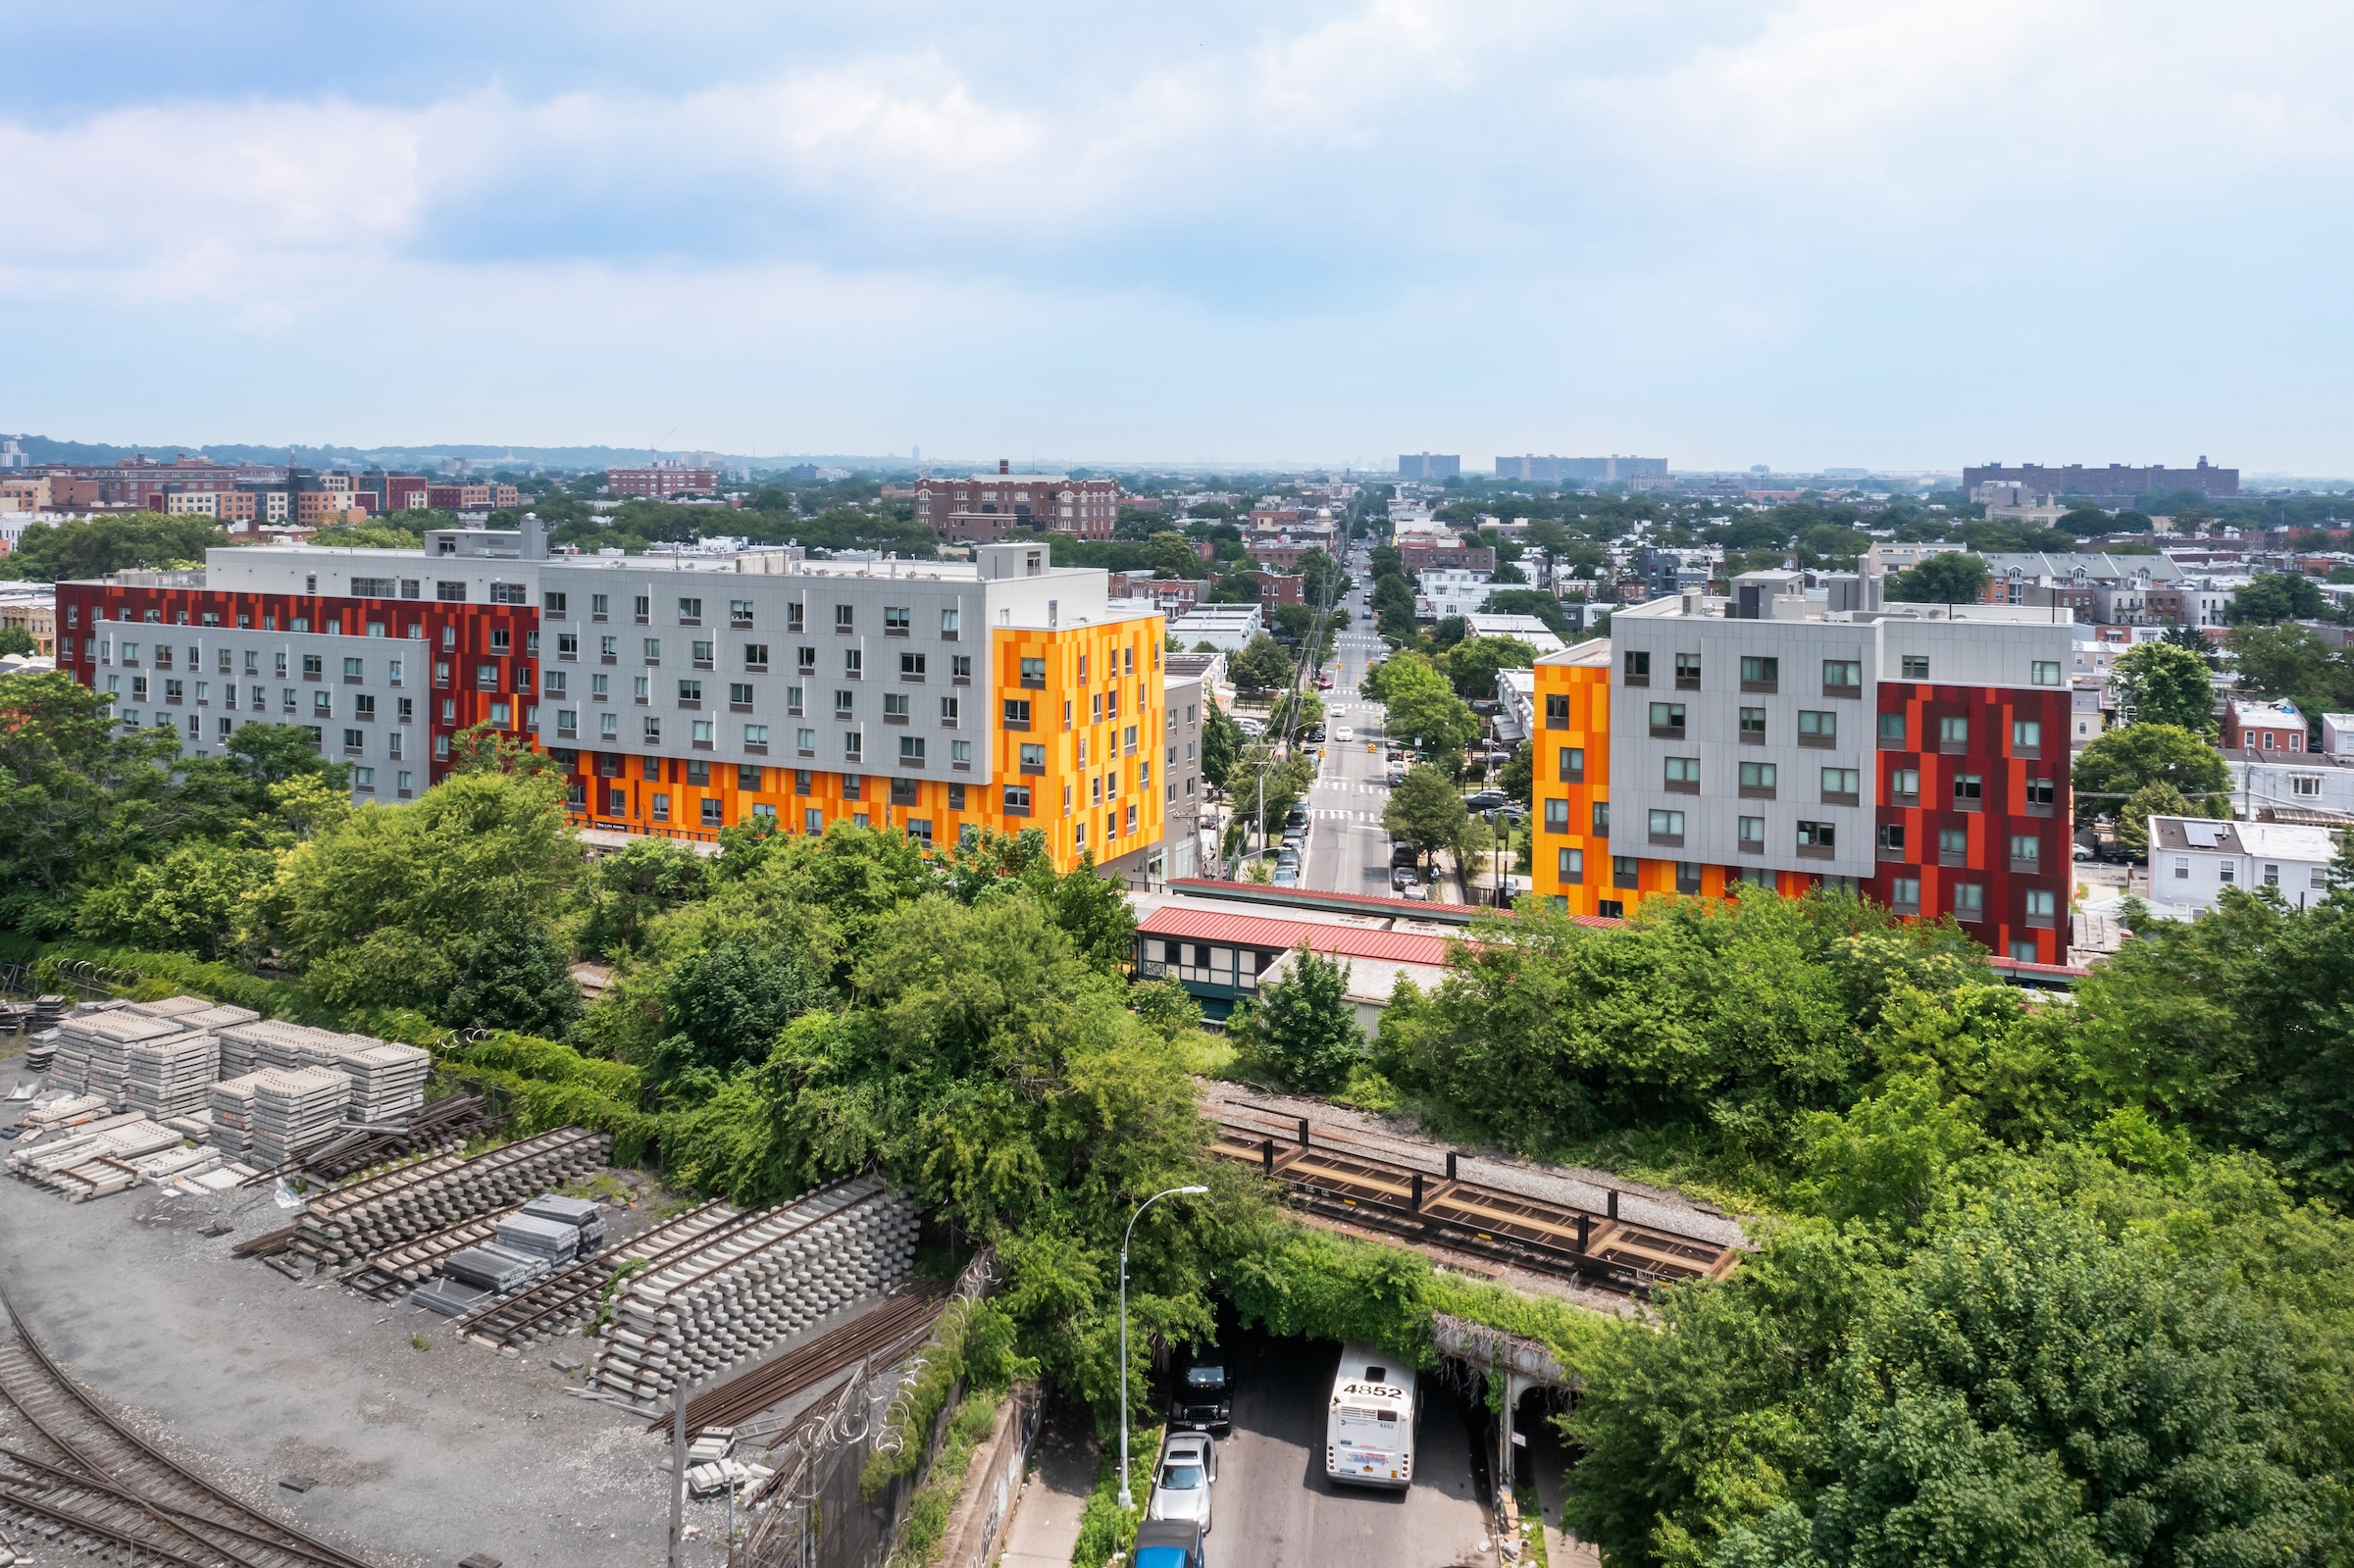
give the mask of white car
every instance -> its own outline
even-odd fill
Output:
[[[1352,728],[1347,726],[1341,726],[1334,729],[1332,733],[1334,738],[1337,742],[1346,743],[1354,741],[1354,732]]]
[[[1207,1535],[1212,1525],[1212,1487],[1216,1474],[1215,1442],[1205,1434],[1188,1433],[1169,1436],[1164,1444],[1147,1515],[1148,1519],[1197,1522]]]

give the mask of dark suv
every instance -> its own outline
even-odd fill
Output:
[[[1197,1358],[1177,1374],[1171,1400],[1170,1425],[1173,1430],[1205,1431],[1220,1437],[1231,1431],[1232,1382],[1225,1357],[1211,1352]]]

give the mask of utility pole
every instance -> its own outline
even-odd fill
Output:
[[[683,1511],[686,1490],[686,1435],[688,1394],[686,1381],[682,1377],[674,1386],[673,1470],[671,1480],[671,1510],[668,1557],[669,1568],[680,1568],[682,1552]]]

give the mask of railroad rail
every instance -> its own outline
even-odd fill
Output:
[[[12,1515],[46,1533],[52,1530],[116,1562],[164,1564],[168,1568],[371,1568],[365,1561],[339,1550],[206,1483],[114,1420],[57,1365],[2,1291],[11,1336],[0,1343],[0,1396],[21,1415],[33,1440],[21,1446],[0,1446],[0,1516]]]
[[[649,1270],[689,1251],[725,1239],[760,1218],[765,1211],[739,1213],[722,1200],[711,1200],[649,1229],[597,1254],[577,1260],[513,1294],[479,1305],[452,1321],[455,1329],[494,1347],[519,1343],[537,1334],[552,1321],[591,1307],[622,1268],[640,1261]]]
[[[857,1363],[871,1360],[894,1361],[931,1332],[932,1324],[948,1300],[950,1287],[929,1281],[841,1326],[689,1399],[686,1415],[691,1436],[712,1426],[734,1426]],[[674,1417],[667,1412],[648,1423],[648,1432],[669,1431]]]
[[[1306,1118],[1223,1104],[1204,1108],[1222,1132],[1211,1152],[1234,1162],[1255,1165],[1301,1209],[1414,1242],[1442,1247],[1579,1284],[1646,1296],[1659,1286],[1723,1277],[1738,1263],[1739,1249],[1719,1241],[1677,1234],[1666,1227],[1621,1220],[1617,1194],[1611,1191],[1603,1209],[1591,1210],[1458,1179],[1456,1154],[1446,1153],[1443,1170],[1417,1170],[1385,1145],[1376,1153],[1368,1141],[1332,1129],[1314,1130]]]

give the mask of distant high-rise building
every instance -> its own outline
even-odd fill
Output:
[[[1416,454],[1400,454],[1398,465],[1398,475],[1401,479],[1429,481],[1459,477],[1461,470],[1459,455],[1434,454],[1426,451]]]
[[[1991,481],[2023,484],[2038,494],[2084,499],[2109,508],[2131,506],[2140,494],[2190,491],[2211,498],[2234,498],[2239,492],[2239,470],[2214,467],[2203,454],[2193,469],[2113,464],[2098,468],[2075,464],[2050,468],[2032,464],[2010,466],[1998,463],[1964,469],[1963,489],[1967,495],[1979,484]]]
[[[1572,458],[1530,455],[1498,457],[1495,461],[1496,477],[1531,482],[1581,483],[1621,481],[1639,476],[1664,476],[1667,472],[1667,459],[1616,455],[1592,458]]]

